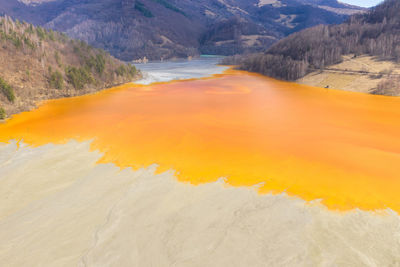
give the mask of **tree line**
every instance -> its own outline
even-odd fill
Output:
[[[396,0],[387,0],[367,13],[354,15],[349,20],[342,24],[336,25],[320,25],[291,35],[272,46],[266,53],[255,55],[241,57],[240,59],[228,59],[224,63],[231,63],[234,61],[239,64],[241,69],[256,72],[280,79],[287,80],[296,80],[317,69],[321,69],[327,66],[340,63],[343,55],[352,54],[356,56],[365,54],[377,57],[381,59],[400,61],[400,1]]]
[[[6,64],[0,65],[0,120],[4,119],[6,113],[10,114],[27,109],[31,102],[35,103],[35,99],[45,99],[63,96],[83,94],[85,90],[99,90],[113,85],[131,81],[139,76],[140,72],[133,65],[122,62],[114,58],[103,50],[95,48],[82,41],[71,39],[63,33],[58,32],[4,16],[0,18],[0,59]]]

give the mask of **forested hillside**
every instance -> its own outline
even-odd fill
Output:
[[[242,69],[260,73],[280,79],[289,80],[296,80],[304,76],[309,72],[318,69],[322,69],[327,66],[341,62],[343,55],[354,54],[354,58],[360,55],[367,55],[376,56],[378,59],[400,61],[400,1],[396,0],[388,0],[365,14],[354,15],[345,23],[338,25],[331,25],[329,26],[321,25],[295,33],[273,45],[266,53],[254,55],[241,59],[240,64]]]
[[[59,0],[0,0],[0,12],[50,29],[61,31],[74,38],[79,39],[110,52],[113,56],[127,61],[145,58],[156,60],[178,57],[180,58],[202,54],[216,54],[230,55],[238,53],[252,53],[265,51],[265,48],[291,33],[319,24],[341,23],[346,19],[348,14],[363,11],[360,8],[343,4],[335,0],[176,0],[87,0],[83,1]]]
[[[78,95],[102,89],[114,85],[134,80],[140,75],[132,65],[128,65],[114,58],[104,51],[92,47],[81,41],[70,39],[64,34],[31,25],[27,23],[13,20],[8,17],[0,17],[0,119],[4,119],[5,116],[32,108],[38,100]]]

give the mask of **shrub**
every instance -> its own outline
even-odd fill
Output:
[[[149,18],[154,16],[151,11],[146,8],[143,3],[142,3],[138,1],[135,4],[135,9],[142,13],[145,17],[149,17]]]
[[[126,69],[124,65],[120,65],[115,71],[118,76],[124,76],[126,73]]]
[[[5,95],[8,100],[13,103],[15,101],[15,97],[13,88],[5,81],[0,77],[0,88],[1,92]]]
[[[33,50],[37,47],[36,46],[27,36],[23,36],[24,43],[30,48]]]
[[[69,83],[76,89],[83,89],[83,87],[87,84],[95,82],[91,74],[87,68],[81,68],[83,67],[78,68],[69,66],[71,67],[66,67],[66,75]]]
[[[106,61],[105,60],[104,56],[102,54],[98,54],[96,55],[96,59],[95,70],[100,74],[102,74],[104,72],[105,66]]]
[[[0,120],[4,120],[6,116],[6,114],[5,110],[1,107],[0,108]]]
[[[56,62],[58,65],[59,66],[63,65],[61,63],[61,59],[58,51],[56,51],[54,55]]]
[[[22,46],[22,42],[20,38],[18,37],[14,37],[12,40],[12,41],[16,48],[21,48]]]
[[[19,37],[15,31],[11,30],[10,30],[8,34],[5,32],[1,32],[1,38],[7,40],[11,41],[14,46],[18,48],[21,48],[22,46],[22,41],[20,37]]]
[[[37,27],[36,29],[36,33],[38,37],[42,40],[44,40],[46,37],[46,31],[45,29],[41,27]]]
[[[127,69],[128,67],[128,74],[132,77],[136,75],[137,74],[137,70],[135,66],[131,64],[128,64]]]
[[[68,36],[64,33],[57,32],[59,33],[57,33],[59,41],[63,43],[65,43],[69,40]]]
[[[400,94],[400,78],[394,77],[390,77],[389,75],[389,77],[380,82],[375,89],[371,90],[372,95],[373,94],[391,96],[399,96]]]
[[[29,27],[26,28],[25,31],[27,33],[33,34],[34,33],[34,29],[32,24],[30,24]]]
[[[53,88],[58,89],[63,89],[64,85],[64,81],[63,76],[59,71],[56,71],[51,73],[49,81],[49,85]]]
[[[53,30],[51,28],[48,33],[48,36],[51,41],[55,41],[55,34]]]
[[[118,76],[123,76],[128,75],[129,77],[133,77],[137,74],[137,70],[135,66],[131,64],[127,64],[129,65],[120,65],[115,71]]]
[[[91,56],[87,59],[86,60],[86,64],[90,69],[93,68],[94,68],[97,73],[101,75],[102,75],[105,69],[105,65],[106,61],[103,55],[99,53],[95,56],[97,57]]]

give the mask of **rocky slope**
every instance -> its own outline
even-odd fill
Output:
[[[47,99],[72,96],[93,92],[110,86],[134,80],[140,75],[136,70],[134,66],[128,65],[114,58],[104,51],[92,47],[83,42],[70,39],[66,35],[39,27],[35,27],[31,24],[14,21],[7,17],[0,17],[0,62],[4,63],[0,65],[0,119],[12,114],[33,108],[38,101]]]
[[[83,40],[97,47],[105,49],[120,59],[131,60],[146,57],[150,59],[162,59],[192,56],[202,53],[231,55],[231,54],[263,51],[267,47],[289,34],[314,25],[340,23],[351,13],[362,11],[362,9],[342,4],[334,0],[190,0],[58,0],[0,0],[0,11],[20,19],[67,33],[71,37]]]

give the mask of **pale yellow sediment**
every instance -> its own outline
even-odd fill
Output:
[[[172,172],[154,175],[154,166],[136,171],[128,169],[122,170],[111,164],[94,164],[102,156],[97,152],[89,152],[89,143],[70,142],[64,145],[49,145],[33,148],[23,145],[18,149],[15,143],[0,146],[0,188],[1,192],[0,229],[0,266],[208,266],[395,266],[400,260],[400,220],[397,214],[389,210],[376,213],[355,210],[350,212],[331,212],[317,202],[308,204],[300,199],[283,195],[258,195],[255,188],[236,188],[228,186],[221,181],[195,187],[185,183],[177,182]]]
[[[360,56],[355,58],[351,55],[343,56],[343,62],[330,66],[323,70],[314,71],[297,81],[298,83],[318,87],[328,87],[331,89],[339,89],[348,91],[368,93],[375,88],[383,80],[388,78],[387,73],[400,74],[400,64],[393,62],[394,61],[380,60],[371,56]],[[363,71],[366,73],[355,73],[352,71]],[[380,77],[379,73],[385,74]]]

